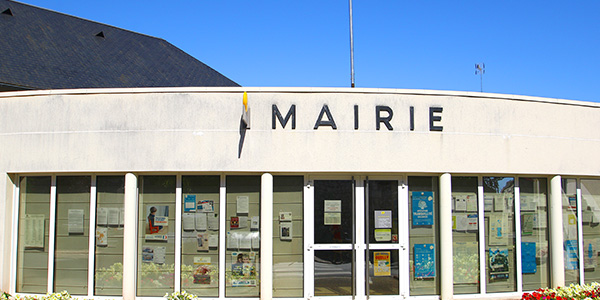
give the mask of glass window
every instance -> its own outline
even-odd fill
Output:
[[[314,244],[352,244],[354,220],[353,201],[353,180],[314,180]],[[352,250],[314,250],[314,290],[315,296],[352,295],[353,289],[352,277],[354,268]]]
[[[124,176],[98,176],[96,180],[97,192],[96,216],[95,271],[95,280],[94,295],[113,296],[122,295],[123,251],[124,207]]]
[[[226,234],[227,238],[226,243],[227,247],[226,256],[226,271],[227,283],[225,293],[227,297],[256,297],[260,296],[259,275],[260,251],[260,238],[259,234],[260,224],[260,196],[261,180],[260,176],[226,176],[226,183],[227,194],[226,199]]]
[[[18,242],[16,291],[22,293],[33,293],[46,294],[48,287],[48,262],[49,228],[50,195],[51,187],[51,177],[46,176],[42,177],[24,177],[20,178],[19,213],[19,229]]]
[[[479,250],[478,197],[478,177],[452,177],[452,188],[453,210],[452,214],[453,224],[452,228],[453,236],[453,258],[454,290],[455,294],[480,293]],[[491,208],[486,206],[486,211]]]
[[[219,223],[220,209],[219,204],[220,176],[182,176],[182,205],[183,209],[182,224],[182,244],[181,289],[201,297],[218,297],[219,287]]]
[[[598,256],[600,241],[600,180],[581,179],[582,211],[583,233],[584,270],[584,275],[585,283],[600,282],[600,267],[598,264]]]
[[[434,295],[439,294],[439,230],[436,220],[439,220],[438,207],[439,196],[438,183],[438,177],[422,177],[412,176],[408,178],[409,190],[409,226],[410,254],[410,295]]]
[[[488,202],[493,201],[493,204],[489,212],[485,211],[485,229],[486,253],[487,293],[516,291],[515,245],[514,220],[514,178],[510,177],[483,177],[484,201]]]
[[[535,290],[541,287],[549,286],[549,280],[550,272],[549,265],[548,246],[549,236],[547,222],[548,213],[547,212],[548,203],[547,192],[547,179],[529,178],[519,178],[520,196],[521,226],[521,255],[523,286],[523,290],[528,291]]]
[[[163,296],[167,293],[174,292],[174,246],[175,198],[176,176],[140,176],[139,184],[138,243],[137,290],[137,296]]]
[[[564,264],[565,270],[565,284],[579,283],[579,259],[577,219],[577,179],[567,178],[569,179],[562,179],[562,196],[563,218],[563,224],[564,254],[565,260]]]
[[[61,291],[65,290],[72,294],[79,295],[87,295],[88,287],[89,216],[91,176],[58,176],[56,184],[57,191],[56,200],[56,226],[54,285],[54,291]]]
[[[303,194],[304,178],[301,176],[274,176],[273,181],[273,211],[274,215],[273,224],[273,297],[303,297],[303,223]]]
[[[367,254],[368,260],[369,276],[366,287],[369,289],[369,295],[399,295],[399,285],[398,266],[399,262],[398,251],[384,248],[381,244],[398,244],[398,180],[372,180],[368,182],[368,205],[369,227],[368,227],[370,250]],[[377,266],[387,266],[383,268]]]

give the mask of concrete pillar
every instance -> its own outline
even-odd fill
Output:
[[[562,200],[562,181],[560,175],[555,175],[550,182],[550,201],[549,205],[550,211],[549,219],[550,241],[550,250],[549,248],[551,267],[551,286],[555,288],[560,286],[564,286],[565,282],[564,268],[563,229]]]
[[[260,235],[261,250],[260,265],[260,299],[272,299],[273,283],[273,233],[273,175],[266,173],[261,176],[261,210]]]
[[[128,172],[125,176],[124,227],[123,254],[123,300],[134,300],[136,295],[136,273],[137,261],[136,257],[137,249],[137,233],[138,199],[138,188],[137,175]]]
[[[441,299],[453,299],[453,254],[452,231],[452,199],[451,176],[448,172],[440,176],[440,197],[439,212],[440,244],[440,261]]]

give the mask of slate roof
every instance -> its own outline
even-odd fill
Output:
[[[91,88],[102,87],[162,87],[185,86],[239,86],[238,84],[164,40],[99,23],[9,0],[0,0],[0,90],[35,89]]]

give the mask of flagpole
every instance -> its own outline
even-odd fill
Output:
[[[350,50],[351,70],[351,87],[353,88],[355,87],[354,68],[354,58],[353,31],[353,27],[352,6],[352,0],[349,0],[349,14],[350,34]]]

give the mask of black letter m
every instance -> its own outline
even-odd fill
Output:
[[[295,129],[296,125],[296,108],[295,104],[292,105],[290,109],[287,113],[285,117],[286,118],[283,118],[277,106],[278,105],[273,104],[272,107],[272,129],[276,129],[276,118],[280,123],[281,125],[284,129],[291,116],[292,122],[292,129]]]

